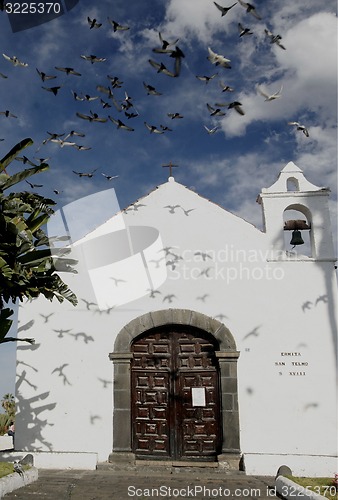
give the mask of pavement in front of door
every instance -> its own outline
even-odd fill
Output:
[[[119,500],[171,499],[182,500],[191,499],[206,500],[223,499],[227,498],[265,500],[277,497],[274,477],[248,476],[243,472],[231,471],[222,468],[128,465],[120,465],[105,463],[98,466],[97,470],[92,471],[74,470],[39,470],[39,479],[35,482],[14,491],[4,496],[4,500],[29,500],[33,499],[56,500]]]

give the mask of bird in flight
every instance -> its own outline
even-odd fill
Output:
[[[163,95],[155,89],[156,88],[144,82],[143,83],[144,87],[146,90],[148,95]]]
[[[50,143],[51,142],[58,144],[59,144],[60,147],[71,146],[76,146],[76,143],[74,142],[63,140],[59,138],[60,139],[51,139]]]
[[[245,27],[240,23],[238,23],[238,27],[239,35],[240,37],[248,35],[252,35],[254,33],[249,29],[251,28]]]
[[[73,69],[74,68],[68,67],[55,67],[56,70],[64,72],[68,75],[71,75],[80,76],[82,75]]]
[[[256,8],[253,4],[245,2],[242,0],[238,0],[238,1],[246,10],[246,12],[252,14],[256,19],[260,20],[262,19],[260,15],[257,13]]]
[[[208,48],[209,55],[207,58],[211,63],[217,66],[219,66],[230,69],[231,68],[230,64],[231,60],[226,58],[222,55],[215,53],[209,46]]]
[[[175,45],[176,45],[179,40],[179,39],[174,40],[176,41],[170,42],[168,41],[163,38],[161,32],[159,32],[159,37],[161,44],[161,51],[167,51],[168,47]],[[157,49],[153,50],[156,51],[156,50]]]
[[[119,31],[125,31],[131,29],[127,26],[122,25],[117,22],[113,20],[111,20],[108,16],[108,20],[112,27],[114,32]]]
[[[87,20],[87,21],[91,30],[92,29],[94,28],[97,29],[101,27],[102,25],[102,23],[98,23],[96,19],[91,19],[88,15]]]
[[[227,85],[221,81],[220,80],[219,84],[222,90],[222,92],[233,92],[235,89],[234,88]]]
[[[180,119],[184,118],[184,116],[177,112],[173,113],[167,113],[167,116],[171,118],[172,119]]]
[[[222,111],[221,110],[218,106],[217,108],[211,106],[211,105],[207,103],[207,107],[210,113],[210,116],[225,116],[226,113]]]
[[[216,126],[210,129],[211,128],[208,128],[205,124],[204,127],[210,135],[216,133],[219,128],[220,127]]]
[[[274,35],[270,30],[266,29],[264,31],[267,37],[270,38],[270,43],[272,44],[274,43],[281,48],[281,49],[286,50],[285,46],[280,43],[280,42],[282,38],[278,33],[278,35]]]
[[[229,10],[235,6],[237,2],[228,7],[224,7],[215,2],[213,2],[217,9],[221,11],[221,17],[222,17],[227,14]]]
[[[283,88],[283,86],[276,92],[272,94],[269,94],[264,91],[260,86],[257,86],[257,89],[260,94],[264,97],[265,97],[265,101],[271,101],[277,99],[281,97],[281,93]]]
[[[73,173],[79,176],[80,177],[85,177],[92,178],[94,174],[94,173],[97,169],[97,168],[95,169],[91,172],[86,173],[84,172],[77,172],[73,170]]]
[[[151,125],[146,122],[144,122],[144,124],[151,134],[152,133],[158,134],[162,134],[165,132],[162,130],[158,129],[155,125]]]
[[[103,176],[109,181],[113,180],[114,179],[120,177],[117,175],[113,176],[105,174],[106,173],[102,173]]]
[[[156,63],[158,62],[151,60],[153,59],[150,59],[148,60],[152,67],[155,67],[153,68],[157,69],[157,73],[162,73],[168,76],[173,77],[177,77],[178,75],[176,72],[174,73],[169,70],[168,69],[162,62],[160,63]]]
[[[61,86],[47,87],[42,86],[43,89],[47,91],[52,92],[55,96],[57,95],[59,90],[61,89]]]
[[[81,137],[85,137],[85,134],[80,132],[78,132],[74,130],[71,130],[73,131],[69,131],[71,132],[65,136],[64,140],[68,139],[69,137],[76,136]]]
[[[294,121],[288,122],[288,125],[295,126],[296,126],[296,129],[303,132],[306,137],[309,137],[309,133],[307,128],[303,125],[298,122]]]
[[[95,55],[81,55],[80,57],[85,60],[91,62],[91,64],[94,64],[96,62],[102,62],[106,61],[106,58],[98,57]]]
[[[229,110],[230,109],[235,109],[237,112],[238,113],[243,116],[245,113],[243,109],[242,108],[242,104],[238,101],[234,101],[230,103],[215,103],[216,106],[227,106]]]
[[[41,71],[39,71],[36,67],[36,70],[38,74],[43,82],[47,80],[54,79],[57,77],[53,75],[48,75],[45,73]]]
[[[13,56],[11,57],[3,53],[4,54],[2,54],[5,59],[10,62],[15,66],[26,67],[28,67],[28,64],[20,61],[16,56]]]
[[[94,112],[90,111],[91,115],[87,115],[77,112],[76,113],[77,116],[82,119],[87,120],[90,122],[99,122],[104,123],[108,121],[108,119],[106,118],[100,118],[97,113],[92,113]]]
[[[203,76],[196,75],[196,78],[201,81],[203,81],[207,84],[219,74],[217,73],[214,74],[210,76],[203,75]]]
[[[118,129],[122,129],[128,131],[134,131],[134,129],[133,128],[128,126],[125,124],[119,119],[114,119],[113,117],[109,116],[107,117],[116,125]]]
[[[4,110],[6,111],[1,111],[0,114],[3,115],[8,118],[8,117],[17,118],[17,116],[13,114],[8,110]]]

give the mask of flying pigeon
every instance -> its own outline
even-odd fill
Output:
[[[146,122],[144,122],[144,124],[146,127],[150,132],[150,133],[163,134],[164,132],[163,130],[159,130],[155,125],[150,125]]]
[[[30,165],[36,167],[34,166],[38,166],[30,160],[26,156],[22,156],[22,157],[17,156],[15,159],[17,161],[22,161],[24,165],[25,164],[28,163]]]
[[[108,16],[108,20],[111,25],[112,25],[113,29],[114,32],[119,31],[125,31],[131,29],[127,26],[120,25],[117,21],[111,20]]]
[[[281,94],[283,86],[276,92],[273,94],[268,94],[264,91],[263,91],[261,87],[257,86],[257,89],[260,94],[264,97],[265,97],[265,101],[271,101],[281,97]]]
[[[78,172],[73,170],[73,173],[79,176],[80,177],[85,177],[92,178],[94,174],[94,173],[97,169],[97,168],[95,169],[91,172],[87,173],[83,172]]]
[[[108,121],[108,119],[106,118],[100,118],[97,113],[92,113],[94,112],[90,111],[91,115],[87,115],[77,112],[76,113],[76,114],[78,117],[91,122],[99,122],[104,123]]]
[[[110,88],[108,87],[103,86],[99,85],[96,87],[96,91],[97,90],[104,93],[108,95],[109,98],[112,98],[113,96],[113,94]]]
[[[51,139],[51,141],[49,141],[60,145],[60,147],[70,146],[74,146],[77,144],[74,142],[68,141],[60,139]]]
[[[212,107],[211,105],[207,103],[207,107],[210,113],[210,116],[225,116],[226,113],[222,111],[221,111],[219,107],[217,108]]]
[[[52,92],[55,96],[57,95],[59,90],[61,89],[61,86],[47,87],[42,86],[43,89],[47,91]]]
[[[134,129],[126,125],[119,119],[117,119],[117,120],[110,116],[107,117],[116,125],[118,129],[123,129],[127,131],[134,131]]]
[[[1,114],[7,117],[8,119],[8,117],[17,118],[17,116],[13,114],[8,110],[4,110],[6,111],[1,111],[0,114]]]
[[[266,35],[266,36],[270,38],[270,43],[272,44],[274,43],[281,48],[281,49],[286,50],[285,46],[280,43],[280,40],[283,38],[278,34],[279,35],[274,35],[272,32],[267,29],[265,29],[264,31]]]
[[[120,79],[116,76],[114,77],[107,75],[107,77],[111,82],[112,88],[121,88],[123,84],[123,82],[119,80]]]
[[[243,109],[242,108],[242,104],[240,102],[236,101],[229,103],[228,108],[229,109],[235,109],[237,112],[238,113],[243,116],[245,113]]]
[[[173,131],[172,129],[167,126],[165,126],[161,124],[160,125],[161,130],[166,131]]]
[[[156,63],[158,62],[151,60],[153,59],[150,59],[148,60],[152,67],[155,67],[153,68],[157,69],[157,73],[162,73],[168,76],[172,77],[176,77],[178,76],[177,74],[172,72],[161,62],[162,63]]]
[[[239,3],[245,8],[247,13],[251,13],[256,19],[260,20],[262,19],[258,13],[257,14],[256,8],[253,4],[245,2],[242,0],[238,0]]]
[[[93,148],[85,146],[76,144],[75,144],[72,146],[78,150],[79,151],[90,150]]]
[[[307,128],[303,125],[302,125],[298,122],[297,122],[291,121],[293,122],[288,122],[288,125],[295,126],[297,127],[297,130],[299,130],[303,132],[306,137],[309,137],[309,133]]]
[[[87,61],[90,61],[92,64],[96,62],[102,62],[106,61],[106,58],[98,57],[94,55],[81,55],[80,57]]]
[[[220,80],[219,84],[222,90],[222,92],[228,92],[226,91],[231,92],[235,90],[235,89],[227,85],[221,81]]]
[[[167,116],[171,118],[172,119],[180,119],[184,118],[184,116],[177,112],[175,113],[167,113]]]
[[[247,35],[252,35],[253,33],[254,32],[250,31],[250,28],[245,27],[240,23],[238,23],[238,30],[240,34],[238,35],[241,37]]]
[[[215,2],[213,2],[217,9],[221,11],[221,17],[222,17],[227,14],[229,10],[235,6],[237,2],[228,7],[224,7]]]
[[[137,114],[139,113],[133,113],[132,111],[132,113],[125,111],[125,116],[129,119],[134,118],[140,115]]]
[[[205,76],[207,75],[200,76],[196,75],[196,77],[198,80],[203,81],[207,84],[208,84],[210,80],[214,79],[218,74],[219,73],[216,73],[210,76]]]
[[[106,173],[102,173],[103,176],[109,181],[113,180],[114,179],[120,177],[117,175],[113,176],[105,174]]]
[[[43,82],[47,80],[54,79],[57,77],[52,75],[47,75],[47,74],[41,71],[39,71],[36,67],[36,70],[38,74]]]
[[[70,74],[73,75],[77,76],[81,76],[81,74],[77,72],[72,68],[68,67],[55,67],[56,70],[64,72],[68,75]]]
[[[147,94],[150,95],[163,95],[155,89],[156,88],[143,82],[144,87],[147,91]]]
[[[220,55],[212,51],[212,50],[209,46],[208,49],[209,55],[207,58],[212,64],[218,65],[225,68],[231,68],[230,64],[230,59],[225,58],[223,55]]]
[[[3,53],[3,57],[10,62],[15,66],[26,67],[28,66],[28,64],[20,61],[16,56],[13,56],[11,57]]]
[[[68,133],[64,139],[65,140],[70,137],[72,136],[85,137],[85,134],[80,132],[76,132],[75,130],[72,130],[69,134]]]
[[[162,50],[166,50],[167,48],[171,46],[176,45],[179,40],[180,39],[176,39],[176,40],[172,42],[168,42],[167,40],[163,39],[161,32],[159,32],[159,37],[161,44],[161,46]]]
[[[216,133],[216,132],[219,128],[220,127],[216,126],[211,129],[210,129],[206,126],[204,124],[204,127],[210,135]]]
[[[101,27],[102,25],[102,23],[98,23],[96,19],[92,19],[89,17],[87,17],[87,21],[91,30],[92,29],[94,28],[97,29]]]

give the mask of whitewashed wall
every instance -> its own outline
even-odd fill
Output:
[[[20,310],[20,326],[28,324],[25,336],[34,336],[37,345],[18,348],[17,390],[18,408],[16,447],[30,451],[77,452],[97,453],[98,461],[106,461],[112,449],[113,429],[112,365],[108,358],[118,333],[129,321],[148,312],[169,308],[190,309],[220,320],[231,330],[240,353],[238,372],[241,450],[244,455],[248,473],[273,475],[283,462],[296,470],[323,468],[328,475],[334,472],[334,457],[336,453],[336,355],[336,318],[337,294],[332,261],[271,259],[271,237],[250,224],[194,193],[170,178],[169,181],[77,243],[73,253],[80,261],[77,275],[62,275],[79,298],[79,305],[50,303],[43,299],[33,301]],[[133,226],[153,228],[134,238],[133,228],[128,231],[127,246],[113,257],[114,263],[88,274],[86,266],[93,268],[94,257],[101,253],[106,261],[114,247],[114,231],[120,249],[122,231]],[[150,296],[150,280],[154,280],[160,293]],[[101,237],[100,250],[85,245],[87,241],[97,242]],[[308,365],[292,365],[300,362]],[[61,373],[55,370],[63,366]]]

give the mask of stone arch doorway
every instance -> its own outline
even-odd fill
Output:
[[[121,330],[116,339],[113,352],[109,356],[114,364],[113,450],[110,456],[111,461],[124,458],[131,460],[135,459],[135,432],[133,419],[132,386],[135,390],[135,382],[132,381],[134,362],[133,346],[141,346],[140,342],[153,334],[163,332],[168,336],[168,332],[177,332],[181,335],[188,335],[188,340],[196,346],[207,342],[212,348],[210,371],[214,373],[218,395],[219,408],[218,419],[219,429],[212,445],[212,450],[204,455],[206,460],[214,459],[217,453],[219,459],[232,463],[238,464],[240,451],[239,436],[239,421],[237,387],[237,361],[239,356],[234,339],[230,331],[220,322],[198,312],[187,310],[170,309],[148,313],[135,319],[129,323]],[[169,459],[177,460],[183,457],[182,448],[169,453]],[[195,378],[182,383],[199,384],[193,387],[202,387],[201,380]],[[195,398],[202,397],[202,391],[195,391]],[[137,451],[136,455],[137,459],[141,454]],[[199,453],[194,453],[197,460]],[[191,395],[191,385],[189,390]]]

